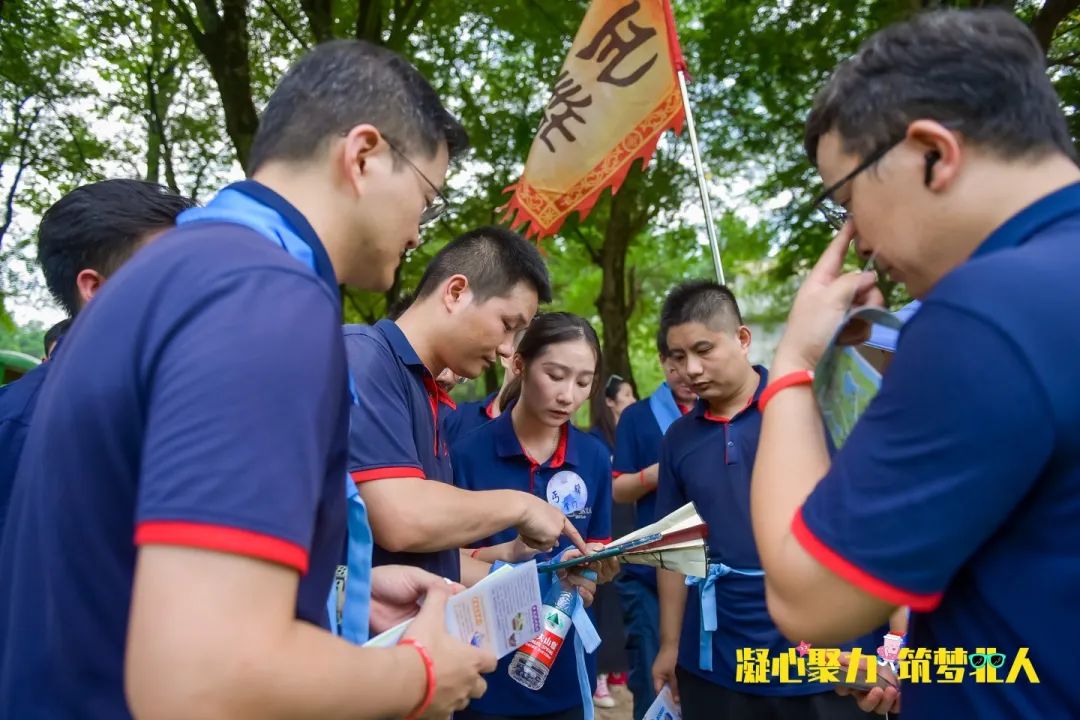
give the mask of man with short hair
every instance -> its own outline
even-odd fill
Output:
[[[546,268],[536,247],[514,232],[499,227],[482,227],[456,238],[436,254],[425,271],[413,301],[396,321],[383,320],[372,326],[345,326],[346,350],[361,402],[353,407],[349,470],[368,509],[375,541],[374,564],[400,563],[417,566],[456,581],[461,577],[458,549],[514,526],[528,545],[549,550],[564,532],[584,551],[583,542],[562,512],[539,497],[511,490],[475,492],[454,487],[448,446],[440,421],[442,390],[433,379],[447,368],[460,377],[475,378],[501,357],[512,355],[514,335],[532,320],[539,302],[550,302],[551,290]]]
[[[338,282],[380,292],[390,286],[401,255],[419,242],[418,227],[436,217],[448,162],[465,144],[464,132],[420,73],[394,52],[359,41],[338,41],[317,46],[288,70],[269,99],[252,146],[249,180],[229,185],[206,206],[180,215],[177,228],[138,254],[86,309],[63,343],[30,431],[0,552],[0,717],[170,718],[183,717],[444,718],[484,692],[483,673],[496,667],[492,656],[445,633],[445,581],[413,567],[370,576],[374,631],[413,615],[422,594],[427,598],[400,646],[384,649],[362,648],[329,634],[328,593],[346,547],[349,386],[341,329]],[[64,438],[64,452],[49,451],[54,438]]]
[[[172,193],[160,185],[139,180],[113,179],[82,186],[68,193],[45,212],[38,229],[38,258],[47,286],[55,299],[73,319],[109,278],[141,247],[173,226],[178,213],[195,205],[192,200]],[[47,333],[44,341],[46,361],[4,389],[0,396],[0,539],[2,535],[15,476],[42,386],[52,366],[48,361],[57,341],[67,330],[70,319],[56,324]]]
[[[774,363],[753,482],[753,521],[766,577],[770,614],[788,637],[823,645],[866,631],[904,604],[913,610],[908,644],[914,652],[933,654],[940,648],[984,655],[964,681],[905,684],[902,715],[921,718],[1080,717],[1079,658],[1062,640],[1063,628],[1072,627],[1080,587],[1080,376],[1076,371],[1080,334],[1071,329],[1080,301],[1080,173],[1061,105],[1047,76],[1043,50],[1029,29],[1007,11],[941,11],[920,16],[878,32],[836,71],[816,100],[806,128],[806,146],[831,200],[851,214],[796,296]],[[851,305],[882,303],[871,273],[842,273],[843,255],[854,237],[859,251],[922,302],[905,326],[880,389],[831,463],[808,378],[829,338]],[[865,709],[895,713],[898,690],[876,688],[858,698]]]
[[[680,376],[668,349],[664,328],[659,328],[656,339],[659,361],[664,371],[665,381],[649,396],[629,406],[623,413],[617,426],[613,470],[613,496],[616,502],[635,505],[636,525],[639,529],[656,521],[656,503],[661,441],[670,424],[690,411],[698,398]],[[633,695],[635,720],[641,720],[655,698],[651,670],[659,648],[659,610],[655,569],[646,566],[626,565],[616,581],[627,631],[627,649],[631,665],[628,686]]]
[[[72,318],[65,318],[50,327],[43,337],[43,352],[44,350],[43,362],[47,361],[52,355],[59,341],[68,330],[72,322]]]
[[[691,412],[675,421],[662,439],[656,513],[660,518],[692,501],[708,527],[706,541],[710,563],[708,578],[695,579],[696,588],[689,593],[683,576],[670,571],[658,571],[660,615],[660,648],[652,671],[657,692],[666,682],[680,699],[684,717],[689,720],[765,717],[780,720],[833,720],[865,716],[852,702],[833,693],[828,685],[798,677],[795,667],[789,675],[798,682],[785,682],[786,674],[767,672],[759,679],[753,671],[753,661],[740,655],[764,650],[779,662],[795,649],[768,617],[764,583],[750,523],[750,488],[761,418],[757,405],[768,378],[766,369],[749,363],[751,335],[730,289],[711,281],[691,281],[672,289],[663,306],[661,323],[672,361],[700,399]]]

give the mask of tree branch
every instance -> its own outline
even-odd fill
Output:
[[[1070,13],[1080,7],[1080,0],[1047,0],[1031,22],[1031,29],[1043,49],[1044,54],[1048,53],[1057,27]]]
[[[272,0],[265,0],[265,1],[271,12],[275,17],[283,26],[289,35],[305,50],[309,49],[309,44],[299,34],[288,20],[277,8]]]
[[[196,43],[200,45],[205,41],[205,35],[199,27],[192,14],[186,0],[166,0],[166,3],[192,36]]]
[[[18,162],[15,174],[10,185],[5,201],[5,213],[3,221],[0,225],[0,247],[13,220],[15,199],[21,179],[27,167],[31,165],[33,161],[29,156],[28,150],[31,144],[31,134],[33,127],[36,123],[41,111],[40,106],[35,112],[25,127],[26,132],[22,137],[19,145]]]

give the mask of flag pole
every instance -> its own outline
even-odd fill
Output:
[[[722,264],[717,235],[710,204],[705,173],[701,158],[692,111],[688,95],[685,70],[681,66],[677,72],[684,109],[692,153],[698,181],[699,191],[704,211],[706,229],[717,279],[720,284],[726,284]]]

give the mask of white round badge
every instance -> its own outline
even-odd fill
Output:
[[[577,473],[570,471],[560,471],[551,478],[547,485],[547,498],[549,503],[559,508],[566,516],[585,510],[588,503],[588,493],[585,482]]]

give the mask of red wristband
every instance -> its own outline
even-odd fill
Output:
[[[785,375],[770,382],[761,394],[758,403],[759,412],[763,412],[767,404],[776,394],[785,389],[790,387],[807,384],[812,384],[814,377],[813,372],[808,370],[800,370]]]
[[[479,549],[475,549],[470,552],[470,557],[474,559],[476,559],[481,549],[477,548]]]
[[[644,487],[648,488],[648,487],[645,480],[644,470],[641,470],[639,474],[639,483],[640,483],[642,487]]]
[[[416,720],[428,709],[434,699],[437,683],[434,667],[434,663],[426,648],[417,640],[410,638],[400,640],[399,645],[409,645],[415,648],[424,663],[426,679],[426,693],[420,704],[412,713],[407,716],[405,720]]]

